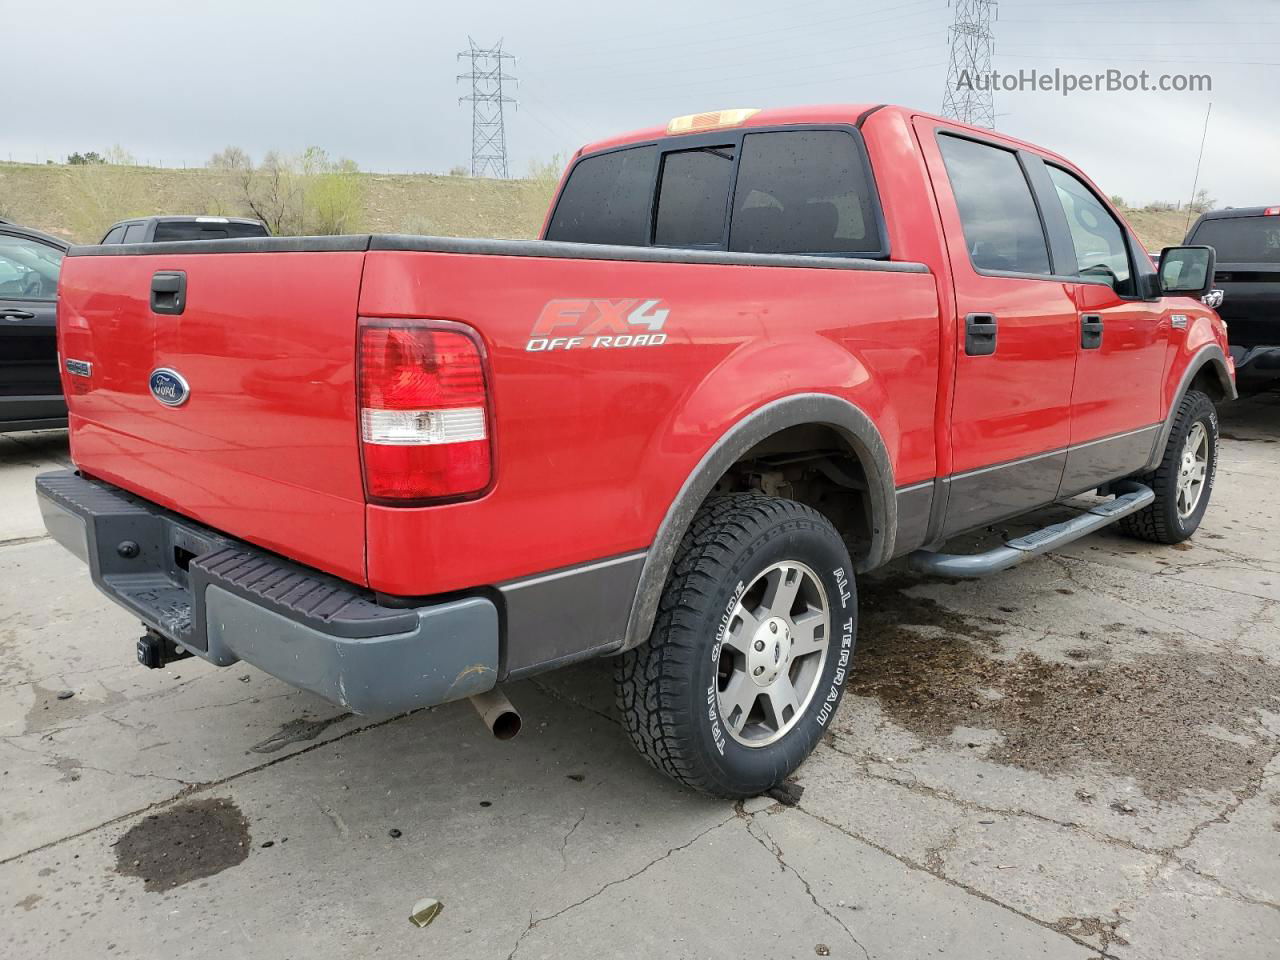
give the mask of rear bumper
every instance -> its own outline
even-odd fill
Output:
[[[492,688],[497,680],[500,624],[495,603],[481,596],[407,608],[386,607],[374,602],[369,592],[203,527],[112,486],[65,470],[36,477],[37,496],[46,527],[54,539],[88,564],[95,585],[153,629],[192,653],[223,667],[241,660],[359,714],[383,715],[468,697]]]
[[[1236,368],[1236,379],[1241,388],[1248,391],[1264,388],[1280,380],[1280,345],[1244,347],[1232,345],[1230,349]]]

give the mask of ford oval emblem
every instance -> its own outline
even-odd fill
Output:
[[[187,382],[177,371],[169,368],[159,368],[150,373],[149,384],[150,391],[157,401],[167,406],[176,407],[180,406],[187,401],[190,391]]]

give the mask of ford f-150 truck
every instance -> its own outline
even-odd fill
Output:
[[[58,326],[75,470],[38,477],[38,496],[50,533],[87,563],[97,586],[144,621],[138,656],[152,666],[189,653],[223,666],[242,660],[354,711],[386,714],[471,696],[510,721],[495,686],[588,658],[615,656],[617,701],[632,741],[653,765],[680,782],[719,796],[744,797],[770,788],[796,768],[833,720],[858,633],[856,576],[901,556],[925,573],[972,577],[1003,568],[1114,521],[1152,542],[1180,542],[1201,523],[1215,479],[1218,402],[1236,392],[1221,321],[1200,300],[1214,274],[1210,248],[1167,248],[1158,273],[1104,194],[1063,157],[1007,137],[894,106],[704,113],[586,147],[572,158],[538,241],[502,241],[378,235],[73,247],[61,276]],[[942,551],[953,536],[1096,490],[1072,518],[974,556]]]

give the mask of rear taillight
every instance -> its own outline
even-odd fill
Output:
[[[491,434],[484,359],[479,338],[466,326],[445,321],[361,320],[359,356],[360,425],[365,486],[370,500],[416,502],[457,499],[482,493],[490,484],[492,476]]]
[[[1275,207],[1270,207],[1265,209],[1264,215],[1271,216],[1280,216],[1280,206]]]

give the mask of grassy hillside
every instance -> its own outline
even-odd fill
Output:
[[[111,223],[128,217],[155,214],[248,215],[234,177],[201,169],[181,170],[140,167],[39,165],[0,163],[0,216],[79,242],[96,242]],[[361,174],[362,206],[358,229],[370,232],[529,238],[538,234],[555,183],[541,180],[491,180],[429,175]]]
[[[234,177],[201,169],[182,170],[121,166],[73,166],[0,163],[0,216],[79,242],[95,242],[115,220],[139,215],[189,213],[247,215]],[[546,180],[492,180],[445,176],[361,173],[362,211],[357,228],[363,231],[436,235],[529,238],[538,234],[554,184]],[[1142,241],[1152,250],[1181,242],[1186,224],[1186,212],[1130,210],[1124,212]]]

